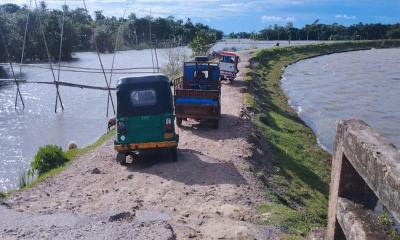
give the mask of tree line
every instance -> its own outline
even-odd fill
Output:
[[[229,34],[229,38],[248,38],[256,40],[368,40],[391,39],[400,39],[400,23],[394,24],[383,24],[379,23],[371,24],[366,24],[360,23],[348,26],[345,26],[337,23],[329,24],[321,24],[318,19],[314,23],[308,24],[301,28],[297,28],[293,26],[293,23],[288,22],[285,27],[277,24],[269,26],[257,32],[241,32],[235,33],[233,32]]]
[[[61,35],[62,19],[64,13],[64,31],[61,58],[67,60],[72,58],[72,53],[76,51],[91,51],[95,50],[94,40],[100,52],[113,52],[114,50],[119,30],[121,30],[117,49],[141,49],[156,45],[168,47],[169,42],[175,45],[186,45],[195,37],[198,32],[206,32],[214,36],[216,41],[222,38],[223,32],[200,23],[193,23],[190,18],[185,21],[170,16],[166,18],[146,16],[141,18],[132,13],[125,18],[109,17],[104,16],[102,11],[94,11],[94,18],[83,8],[71,9],[67,6],[63,6],[62,10],[48,9],[46,2],[40,2],[39,7],[30,9],[26,6],[20,6],[13,4],[6,4],[0,5],[0,29],[3,33],[11,58],[15,61],[19,61],[21,57],[26,21],[29,15],[26,40],[25,55],[26,61],[39,61],[48,59],[40,25],[41,21],[50,54],[53,60],[58,60]],[[0,61],[7,61],[2,43],[0,41]]]

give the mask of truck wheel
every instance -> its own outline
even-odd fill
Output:
[[[218,129],[219,127],[219,120],[214,120],[213,123],[213,128]]]
[[[178,118],[176,119],[177,123],[177,126],[180,127],[182,126],[182,118]]]
[[[119,164],[124,165],[126,164],[126,154],[124,153],[118,153],[116,159]]]
[[[178,160],[177,147],[172,147],[174,148],[170,148],[169,151],[171,160],[174,161],[174,162]]]

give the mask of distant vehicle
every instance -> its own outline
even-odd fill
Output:
[[[126,156],[131,155],[137,152],[152,150],[159,150],[168,151],[173,160],[177,160],[177,148],[179,137],[175,132],[172,94],[169,79],[163,75],[149,75],[151,76],[121,78],[117,85],[117,102],[116,129],[115,150],[118,152],[117,157],[117,161],[123,165],[126,161]]]
[[[220,71],[218,64],[214,63],[208,61],[208,58],[202,57],[196,57],[194,61],[184,63],[184,74],[182,78],[175,80],[174,87],[174,93],[175,111],[177,124],[180,128],[182,125],[182,121],[189,118],[199,120],[204,120],[211,121],[214,128],[219,128],[219,120],[221,113],[221,107],[220,98],[221,94]]]
[[[219,58],[219,63],[221,80],[227,79],[228,80],[232,83],[236,77],[237,73],[239,72],[238,68],[238,64],[240,60],[239,56],[237,53],[233,52],[224,51],[220,51],[216,53]]]

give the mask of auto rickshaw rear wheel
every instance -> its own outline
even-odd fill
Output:
[[[124,153],[119,153],[121,152],[117,153],[117,155],[116,159],[119,164],[124,165],[126,164],[126,154]]]
[[[176,161],[178,160],[177,147],[173,147],[169,149],[169,151],[170,157],[172,161]]]

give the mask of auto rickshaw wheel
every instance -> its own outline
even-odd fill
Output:
[[[169,149],[170,156],[171,160],[175,162],[176,161],[178,160],[177,147],[173,147]]]
[[[119,153],[121,152],[117,153],[117,155],[116,159],[119,164],[124,165],[126,164],[126,154],[124,153]]]
[[[177,123],[177,126],[180,127],[182,126],[182,118],[178,118],[176,119]]]

